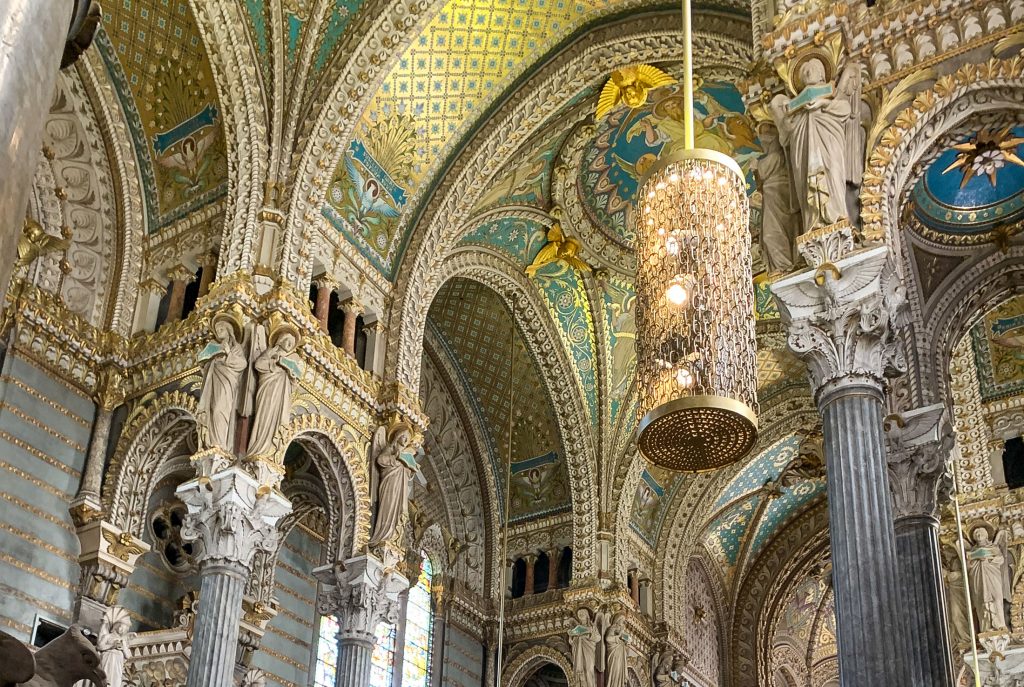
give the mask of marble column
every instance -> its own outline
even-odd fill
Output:
[[[275,551],[280,534],[275,524],[291,510],[290,504],[277,490],[267,490],[239,466],[234,465],[181,485],[175,493],[188,507],[189,513],[181,531],[182,537],[201,543],[196,557],[199,564],[200,585],[198,611],[196,615],[187,682],[187,687],[234,687],[234,673],[245,584],[251,571],[252,559],[257,550]]]
[[[955,440],[941,403],[885,418],[886,436],[888,447],[888,466],[893,498],[897,558],[902,606],[906,615],[911,640],[909,662],[912,684],[922,687],[952,687],[954,682],[939,540],[939,508],[952,486],[946,463]]]
[[[42,142],[43,132],[53,97],[63,52],[73,14],[81,3],[70,0],[6,0],[0,17],[0,147],[0,245],[0,303],[4,299],[17,254],[16,247],[25,222],[27,203]]]
[[[548,583],[547,590],[549,591],[557,589],[557,575],[559,554],[561,550],[557,548],[549,552],[548,557],[549,566],[548,567]]]
[[[905,302],[887,247],[881,247],[854,253],[776,282],[772,287],[788,337],[789,348],[808,364],[812,390],[822,418],[834,585],[840,677],[843,687],[913,684],[906,669],[909,644],[899,598],[895,540],[882,417],[884,376],[899,373],[902,363],[894,325]]]
[[[211,253],[203,256],[201,267],[200,280],[198,294],[200,298],[207,295],[216,275],[217,256]]]
[[[167,275],[171,278],[170,287],[170,291],[165,322],[171,323],[179,321],[183,318],[186,286],[194,279],[194,274],[189,273],[184,267],[180,266]]]
[[[534,554],[528,554],[522,558],[526,565],[525,572],[524,596],[528,596],[534,594],[535,567],[537,556]]]
[[[106,367],[101,370],[95,399],[97,410],[82,478],[78,492],[71,504],[72,513],[102,510],[100,495],[114,410],[124,401],[123,377],[121,371],[113,367]]]
[[[381,623],[394,623],[398,620],[400,609],[399,595],[410,587],[408,580],[391,566],[387,566],[371,554],[346,560],[342,565],[321,567],[313,571],[322,584],[318,605],[320,614],[337,616],[339,624],[339,651],[336,687],[365,687],[369,682],[372,654],[377,626]]]
[[[321,329],[325,333],[329,333],[328,327],[330,299],[335,288],[337,288],[337,283],[332,280],[322,278],[316,281],[317,291],[317,295],[314,307],[314,315],[318,321]]]
[[[363,311],[363,306],[357,301],[351,298],[340,306],[344,313],[344,318],[342,336],[342,348],[348,356],[355,358],[355,341],[357,329],[357,320]]]
[[[629,593],[631,598],[638,608],[640,604],[639,595],[639,571],[635,568],[629,571]]]

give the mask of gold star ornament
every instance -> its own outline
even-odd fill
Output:
[[[660,69],[646,64],[640,64],[619,69],[612,72],[611,77],[601,91],[596,112],[597,119],[601,119],[618,106],[624,104],[633,109],[643,106],[647,101],[649,91],[675,83],[675,79]]]
[[[1024,167],[1024,161],[1016,152],[1016,147],[1024,143],[1024,137],[1010,136],[1012,125],[997,131],[990,128],[980,130],[973,140],[951,146],[958,152],[956,160],[943,171],[944,174],[959,169],[963,175],[959,188],[963,188],[973,176],[986,175],[992,186],[996,187],[997,173],[1007,162]]]

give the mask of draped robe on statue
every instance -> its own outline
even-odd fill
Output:
[[[850,103],[842,98],[819,97],[811,100],[803,107],[779,117],[780,142],[788,149],[793,181],[802,216],[804,233],[849,218],[846,202],[847,154],[846,125],[852,111]]]
[[[596,625],[586,617],[580,617],[580,624],[570,631],[570,643],[572,647],[573,667],[578,676],[582,687],[594,687],[596,683],[596,662],[597,646],[601,639],[601,635]]]
[[[796,261],[795,246],[799,223],[791,179],[784,152],[777,137],[767,133],[761,137],[765,152],[756,162],[762,197],[762,221],[761,240],[762,256],[769,273],[789,272],[794,269]]]
[[[605,687],[625,687],[627,674],[627,643],[628,639],[620,620],[610,626],[605,634],[606,650]]]
[[[292,382],[295,372],[285,352],[273,345],[261,354],[254,364],[255,371],[260,374],[255,403],[255,414],[248,452],[249,455],[260,455],[269,453],[273,447],[273,441],[278,428],[283,424],[288,422],[291,408],[291,394]]]
[[[1009,581],[1005,558],[999,546],[983,540],[968,553],[968,570],[970,587],[981,632],[1007,629],[1003,601],[1009,597]]]
[[[232,336],[226,343],[210,343],[200,356],[211,355],[206,368],[204,382],[199,400],[198,413],[203,441],[206,446],[220,448],[228,452],[232,451],[232,437],[235,421],[235,408],[239,381],[247,366],[247,361],[241,345]]]
[[[410,466],[403,460],[401,453],[408,444],[408,432],[400,431],[392,438],[391,442],[381,446],[383,442],[375,437],[376,451],[376,462],[379,472],[378,499],[377,517],[371,538],[371,544],[377,544],[389,538],[398,527],[405,512],[410,479],[414,473]],[[383,431],[379,428],[378,435]]]

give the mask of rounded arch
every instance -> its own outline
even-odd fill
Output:
[[[358,438],[351,428],[342,426],[327,416],[316,414],[306,414],[294,418],[278,431],[283,440],[281,445],[286,447],[295,441],[308,453],[318,471],[326,489],[325,496],[328,500],[329,537],[327,541],[327,551],[334,561],[343,561],[364,548],[369,539],[370,513],[369,475],[367,471],[365,443]]]
[[[523,687],[529,678],[546,664],[551,664],[562,670],[566,677],[568,687],[578,687],[579,683],[578,677],[572,667],[570,658],[555,648],[541,645],[536,645],[528,648],[505,666],[502,672],[502,687]]]
[[[572,495],[573,531],[573,576],[578,579],[596,574],[595,564],[596,538],[594,504],[598,501],[595,477],[597,464],[593,439],[583,397],[564,347],[537,290],[519,268],[503,257],[476,248],[457,251],[443,262],[441,269],[444,279],[438,283],[438,289],[451,278],[461,277],[470,279],[490,288],[503,300],[525,337],[525,342],[539,370],[541,378],[547,383],[555,417],[565,452]],[[432,291],[431,301],[438,291]],[[421,330],[420,349],[423,340]]]
[[[102,488],[102,501],[110,523],[138,537],[142,536],[147,510],[146,505],[157,478],[159,468],[167,461],[177,456],[188,441],[189,453],[195,452],[197,400],[192,395],[176,390],[161,395],[130,416],[118,442]]]

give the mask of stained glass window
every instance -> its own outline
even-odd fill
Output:
[[[395,646],[395,625],[382,623],[377,626],[372,657],[369,687],[392,687],[394,673],[393,669]]]
[[[339,626],[336,618],[332,616],[321,616],[320,621],[314,687],[334,687],[336,680],[338,649],[337,637]]]
[[[432,577],[432,568],[428,557],[423,556],[419,578],[416,585],[409,590],[404,645],[403,687],[429,687],[432,649],[433,613],[431,593]]]

